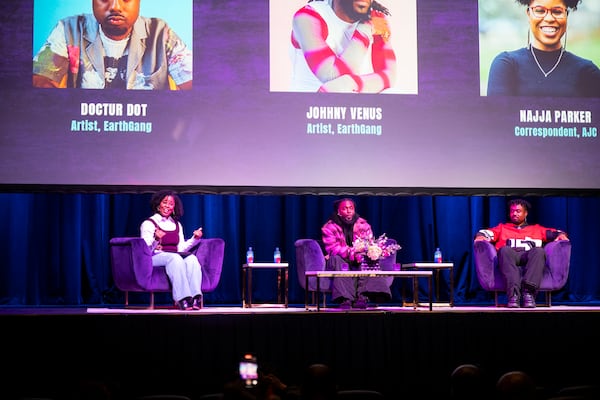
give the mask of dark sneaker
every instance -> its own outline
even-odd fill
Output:
[[[360,309],[366,309],[368,305],[368,298],[367,298],[363,296],[359,296],[359,298],[354,302],[353,307],[353,308]]]
[[[340,303],[339,308],[342,309],[347,310],[351,308],[352,308],[352,304],[351,300],[347,299],[345,299]]]
[[[507,305],[508,308],[518,308],[519,306],[519,300],[520,300],[518,295],[514,295],[509,298]]]
[[[523,307],[528,308],[535,308],[536,306],[535,299],[533,295],[531,293],[525,292],[523,296]]]
[[[192,310],[193,306],[192,305],[192,298],[190,297],[186,297],[178,302],[179,308],[181,310]]]
[[[202,295],[196,295],[198,296],[194,296],[192,304],[192,309],[197,310],[203,309],[202,308],[203,305],[202,300]]]

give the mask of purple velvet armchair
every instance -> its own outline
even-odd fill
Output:
[[[302,288],[310,293],[312,297],[312,304],[319,300],[315,298],[316,292],[316,277],[310,277],[308,283],[308,289],[306,286],[305,271],[325,271],[326,260],[322,249],[317,240],[311,239],[299,239],[295,241],[296,255],[296,269],[299,282]],[[331,292],[331,288],[332,278],[322,278],[319,280],[320,290],[323,294],[323,306],[326,307],[326,294]],[[381,270],[392,270],[396,261],[396,253],[381,260],[380,264]],[[393,277],[383,279],[387,279],[390,286],[393,282]],[[387,239],[395,244],[397,242],[393,239]]]
[[[308,289],[306,286],[305,271],[325,271],[326,260],[322,250],[318,242],[313,239],[299,239],[295,241],[296,255],[296,268],[298,280],[302,288],[310,293],[312,297],[312,303],[316,303],[320,299],[316,299],[316,277],[310,277],[308,283]],[[319,280],[320,290],[323,295],[323,305],[325,308],[326,302],[326,293],[331,293],[331,278],[323,278]]]
[[[546,266],[538,292],[545,292],[545,302],[547,306],[551,306],[551,292],[562,288],[566,283],[569,274],[571,250],[571,242],[567,240],[549,242],[544,247],[546,254]],[[498,306],[498,293],[506,291],[505,281],[498,268],[497,252],[494,245],[486,241],[476,241],[474,244],[474,258],[476,271],[478,280],[483,289],[489,291],[494,291],[495,305]]]
[[[117,288],[125,293],[125,306],[129,303],[128,292],[150,292],[150,308],[154,308],[154,292],[171,292],[171,286],[164,267],[152,267],[151,251],[141,237],[117,237],[111,239],[109,243],[111,264],[113,279]],[[206,293],[214,291],[219,283],[223,264],[225,241],[220,238],[206,238],[190,250],[197,256],[202,268],[202,292]]]

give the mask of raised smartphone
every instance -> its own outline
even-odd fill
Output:
[[[240,361],[239,366],[239,373],[240,377],[245,383],[246,387],[253,387],[257,385],[258,381],[258,367],[257,360],[255,356],[251,354],[245,354]]]

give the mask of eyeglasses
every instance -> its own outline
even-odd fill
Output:
[[[550,12],[552,16],[556,19],[562,19],[566,18],[568,14],[568,10],[561,7],[554,7],[549,9],[543,6],[536,6],[532,7],[527,7],[533,17],[537,19],[542,19]]]

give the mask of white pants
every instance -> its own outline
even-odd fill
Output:
[[[152,255],[152,266],[165,266],[166,273],[170,280],[172,287],[172,293],[173,299],[177,302],[187,297],[193,297],[197,295],[202,295],[201,289],[202,277],[202,273],[200,264],[197,258],[194,254],[187,256],[185,259],[177,253],[162,252]]]

